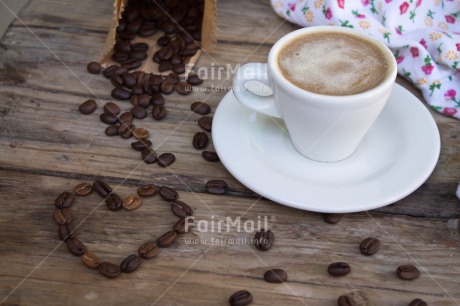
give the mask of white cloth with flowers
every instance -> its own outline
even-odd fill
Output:
[[[433,109],[446,115],[460,119],[460,0],[287,0],[271,0],[272,6],[278,15],[303,27],[317,25],[331,25],[349,27],[367,33],[385,43],[393,52],[398,64],[398,72],[421,90],[426,101]]]

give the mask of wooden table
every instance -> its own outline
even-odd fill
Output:
[[[0,300],[3,305],[226,305],[228,297],[237,290],[248,289],[254,296],[253,305],[334,305],[341,294],[352,294],[361,305],[406,305],[418,296],[432,305],[460,305],[460,251],[459,230],[460,204],[454,193],[460,178],[460,162],[459,121],[432,112],[441,132],[442,148],[439,163],[428,181],[407,198],[380,209],[347,215],[336,225],[326,224],[320,214],[293,209],[260,198],[233,178],[222,164],[206,162],[191,144],[192,136],[200,130],[195,122],[200,116],[190,112],[190,103],[200,100],[209,103],[214,111],[231,84],[230,79],[205,81],[206,90],[185,97],[175,94],[167,97],[169,115],[164,121],[154,122],[150,117],[138,124],[151,131],[154,144],[159,152],[174,152],[178,160],[169,168],[143,164],[125,139],[105,137],[98,115],[82,116],[77,108],[84,100],[98,96],[100,108],[110,97],[111,84],[106,79],[86,73],[86,63],[99,57],[112,16],[112,1],[33,0],[23,8],[0,42],[0,191]],[[226,217],[256,220],[258,216],[266,216],[276,238],[273,248],[265,253],[248,244],[212,243],[212,239],[250,239],[254,234],[241,232],[207,233],[196,230],[180,237],[171,248],[163,249],[156,258],[144,262],[136,272],[110,280],[83,266],[79,258],[71,255],[57,237],[57,225],[53,222],[54,200],[61,191],[70,190],[78,183],[103,178],[123,197],[134,193],[137,187],[147,182],[177,188],[181,200],[192,205],[197,220],[218,220]],[[157,197],[147,201],[136,211],[115,213],[108,210],[95,193],[77,200],[72,209],[75,222],[81,224],[76,233],[90,250],[107,260],[118,263],[141,244],[167,231],[175,220],[166,204]],[[250,61],[264,61],[272,43],[296,27],[276,17],[268,2],[239,0],[218,2],[218,41],[214,51],[201,57],[196,67],[218,68]],[[380,251],[370,258],[360,255],[358,244],[369,235],[383,241]],[[395,276],[396,267],[402,264],[414,264],[422,271],[421,277],[413,281],[402,281]],[[263,281],[263,273],[270,268],[283,268],[288,272],[289,282],[282,284],[271,284]],[[223,197],[205,193],[205,183],[211,179],[222,179],[229,183],[229,191]],[[336,261],[347,261],[353,269],[348,276],[335,278],[326,274],[327,265]],[[208,239],[208,244],[187,245],[191,238]],[[401,78],[399,82],[423,100],[417,90]],[[129,103],[118,102],[126,110],[130,109]]]

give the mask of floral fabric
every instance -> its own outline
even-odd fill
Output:
[[[398,64],[398,72],[421,90],[425,99],[432,108],[446,115],[460,119],[460,0],[287,0],[271,0],[272,6],[278,15],[301,26],[326,25],[332,25],[352,28],[367,33],[385,43],[393,52]]]

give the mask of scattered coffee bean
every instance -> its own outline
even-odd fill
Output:
[[[284,270],[280,269],[273,269],[265,272],[264,277],[265,281],[272,283],[281,283],[287,281],[288,275],[287,277],[287,273]]]
[[[148,184],[138,188],[137,191],[138,195],[142,197],[151,197],[155,195],[157,193],[158,189],[154,184]]]
[[[183,74],[185,71],[185,65],[181,63],[175,63],[177,64],[172,64],[172,71],[177,74]],[[187,85],[185,86],[191,87],[190,84],[186,83],[183,83]]]
[[[142,203],[142,202],[141,198],[137,195],[131,195],[129,196],[123,200],[123,207],[127,210],[133,210],[139,207]]]
[[[109,125],[113,125],[117,123],[118,121],[118,117],[112,114],[106,113],[105,112],[101,114],[100,117],[101,122],[102,122]]]
[[[121,69],[121,67],[117,65],[113,65],[111,66],[110,66],[103,70],[103,76],[110,79],[113,73],[114,74],[120,67]]]
[[[204,130],[208,132],[211,132],[212,128],[212,117],[206,116],[202,116],[198,121],[198,125]]]
[[[378,239],[372,238],[371,239],[370,237],[365,239],[361,242],[359,247],[362,254],[365,255],[369,256],[374,254],[379,250],[380,246],[380,242]]]
[[[116,87],[112,90],[111,95],[112,97],[116,99],[123,100],[127,100],[130,98],[131,94],[132,93],[123,88],[117,87]]]
[[[170,60],[174,54],[174,52],[171,48],[167,47],[164,47],[159,50],[158,51],[158,56],[159,56],[161,60]]]
[[[194,74],[190,74],[187,79],[187,83],[188,83],[194,86],[199,85],[203,83],[203,80],[198,77],[198,75]]]
[[[156,242],[159,247],[164,248],[171,246],[174,242],[177,236],[176,232],[172,230],[167,232],[157,239]]]
[[[161,46],[166,46],[171,42],[171,38],[168,36],[164,36],[160,37],[157,41],[157,44]]]
[[[216,162],[220,161],[220,160],[216,152],[210,151],[203,151],[202,153],[202,157],[206,160],[212,162]]]
[[[231,306],[243,306],[248,305],[252,302],[253,298],[250,292],[246,290],[240,290],[242,291],[238,291],[231,295],[228,301]]]
[[[420,275],[421,274],[420,272],[415,266],[411,265],[402,265],[397,268],[396,273],[399,278],[403,280],[412,280],[417,279]]]
[[[71,239],[75,237],[74,232],[75,232],[75,228],[73,224],[71,223],[67,223],[60,225],[58,231],[59,238],[64,241]]]
[[[329,214],[323,214],[323,218],[325,222],[330,224],[334,224],[338,223],[343,216],[345,214],[331,213]]]
[[[145,148],[141,153],[141,157],[146,164],[152,164],[156,162],[157,160],[157,156],[154,150],[150,148]]]
[[[143,119],[147,117],[147,112],[144,107],[138,106],[134,106],[131,110],[131,112],[134,118],[139,119]]]
[[[224,194],[226,192],[227,188],[227,184],[225,181],[221,180],[209,180],[206,184],[206,191],[211,194],[220,195]]]
[[[173,229],[177,234],[182,234],[187,233],[194,224],[194,220],[190,218],[186,219],[187,218],[181,218],[174,224]]]
[[[160,105],[154,105],[152,111],[152,117],[156,120],[162,120],[166,115],[167,114],[166,109],[164,106]]]
[[[120,136],[121,137],[127,139],[131,137],[132,137],[132,133],[135,129],[135,128],[134,124],[125,124],[121,123],[118,132]]]
[[[333,276],[343,276],[349,274],[351,271],[351,269],[348,263],[344,262],[337,262],[330,264],[328,267],[328,273]]]
[[[194,148],[199,149],[199,150],[203,149],[207,146],[208,142],[208,135],[204,132],[199,132],[194,135],[192,143]]]
[[[112,73],[111,79],[110,77],[111,82],[114,87],[121,87],[123,86],[123,82],[121,77],[118,75],[114,73],[113,75]]]
[[[91,62],[87,64],[87,71],[92,74],[98,74],[100,73],[102,69],[101,65],[97,62]]]
[[[89,183],[81,183],[77,185],[76,185],[74,189],[74,193],[78,196],[85,196],[91,193],[93,188],[91,184]]]
[[[158,192],[162,199],[168,202],[172,202],[177,200],[179,196],[177,192],[173,189],[168,187],[160,187]]]
[[[166,60],[160,60],[158,67],[158,71],[160,72],[164,72],[166,71],[171,70],[172,66],[170,62]]]
[[[156,256],[158,254],[159,250],[155,242],[149,242],[145,243],[138,248],[138,254],[143,258],[152,258]]]
[[[141,86],[142,85],[136,84],[135,85],[131,87],[131,94],[139,95],[143,93],[143,87]]]
[[[165,103],[164,97],[159,93],[154,93],[156,94],[153,94],[150,100],[150,103],[154,106],[163,106]]]
[[[104,198],[108,196],[112,191],[112,188],[105,182],[101,180],[96,180],[93,184],[93,190],[97,192],[100,196]]]
[[[119,117],[120,124],[130,125],[132,123],[133,119],[133,114],[130,112],[123,112]]]
[[[209,104],[202,102],[198,102],[200,101],[192,103],[191,108],[192,111],[198,114],[202,115],[206,115],[210,113],[211,109],[209,105]]]
[[[81,259],[84,265],[89,268],[92,269],[96,269],[103,261],[93,253],[88,251],[81,256]]]
[[[166,167],[172,164],[175,160],[175,155],[171,153],[164,153],[159,156],[158,157],[158,165],[162,167]]]
[[[174,86],[176,87],[175,88],[176,92],[182,95],[186,95],[190,94],[193,90],[192,86],[185,82],[180,82]],[[185,71],[185,68],[184,69]]]
[[[357,306],[356,302],[355,301],[351,296],[347,295],[343,295],[338,298],[338,306]]]
[[[428,303],[421,299],[417,298],[413,300],[407,305],[410,306],[428,306]]]
[[[117,210],[121,209],[123,204],[123,200],[115,193],[112,193],[108,195],[108,196],[105,200],[106,206],[111,210]]]
[[[120,275],[121,271],[120,267],[114,264],[107,262],[103,262],[99,265],[98,269],[99,273],[104,276],[108,278],[114,278]]]
[[[106,113],[114,115],[118,115],[120,113],[120,109],[118,105],[112,102],[107,102],[104,106],[103,108],[105,113]]]
[[[178,200],[171,203],[171,211],[177,216],[181,218],[184,218],[193,214],[193,210],[190,206],[183,202]]]
[[[152,144],[152,142],[151,141],[146,139],[147,140],[141,140],[131,143],[132,150],[133,149],[137,151],[142,151],[147,148],[151,146]]]
[[[70,223],[72,221],[72,217],[70,212],[68,209],[62,208],[64,209],[56,209],[53,215],[53,217],[56,223],[60,225],[62,225]]]
[[[128,58],[128,59],[122,62],[122,67],[127,68],[125,69],[131,70],[135,69],[141,66],[142,62],[143,61],[133,58]]]
[[[150,102],[150,96],[144,93],[143,94],[137,95],[132,95],[130,99],[131,104],[134,106],[140,106],[144,108],[146,108],[149,106]]]
[[[146,129],[142,128],[137,128],[132,131],[134,137],[139,140],[148,140],[146,139],[150,137],[149,133]]]
[[[95,100],[91,99],[82,103],[79,107],[79,111],[83,114],[87,115],[93,113],[97,108],[97,104]]]
[[[270,230],[260,229],[260,230],[256,232],[254,242],[256,247],[260,250],[265,251],[271,248],[273,244],[274,240],[274,235],[272,231]]]
[[[141,258],[136,254],[131,254],[121,262],[120,267],[121,270],[126,273],[130,273],[138,269],[142,262]]]
[[[175,87],[174,83],[164,81],[161,85],[161,92],[165,94],[170,94],[174,91]]]
[[[86,248],[82,242],[76,238],[74,238],[67,240],[66,243],[68,249],[70,253],[74,254],[72,255],[80,256],[86,252]]]
[[[123,81],[123,85],[129,88],[133,87],[137,82],[136,78],[131,74],[129,73],[125,73],[121,75],[121,77]]]
[[[147,51],[149,48],[148,44],[144,43],[135,43],[131,45],[131,50],[134,51]]]
[[[55,206],[60,209],[65,208],[67,208],[71,206],[73,202],[74,198],[74,197],[73,193],[65,191],[60,194],[59,194],[55,200]]]
[[[108,136],[115,136],[119,135],[118,131],[120,127],[120,126],[116,124],[114,125],[109,125],[105,130],[105,134]]]

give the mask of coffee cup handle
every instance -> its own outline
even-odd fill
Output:
[[[266,63],[257,63],[253,62],[242,65],[238,70],[233,79],[233,92],[237,100],[243,105],[257,112],[278,118],[282,118],[276,107],[273,95],[267,96],[260,96],[250,91],[245,88],[245,83],[249,81],[259,81],[271,88],[269,77],[267,72],[268,68]]]

